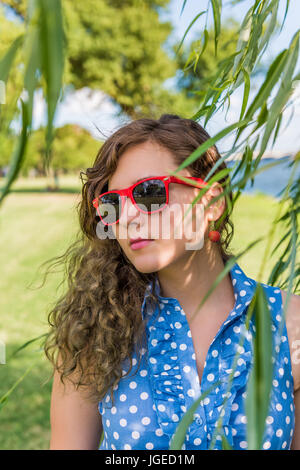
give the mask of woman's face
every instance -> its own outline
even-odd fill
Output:
[[[191,203],[200,190],[194,187],[170,182],[169,189],[169,205],[161,211],[151,214],[141,213],[132,203],[130,198],[126,198],[122,214],[118,223],[111,226],[116,238],[125,254],[138,271],[145,273],[156,272],[174,263],[187,254],[186,243],[192,242],[190,236],[185,236],[184,223],[182,217],[188,206],[183,206]],[[175,170],[178,166],[169,150],[155,143],[148,141],[130,148],[120,157],[116,171],[109,179],[108,190],[127,188],[135,183],[138,179],[156,176],[164,176]],[[130,239],[139,237],[153,240],[147,245],[138,249],[132,249]],[[185,176],[192,176],[188,169],[183,169],[178,174]],[[175,234],[175,221],[182,229],[182,234]],[[201,223],[202,230],[206,230],[207,222],[202,216]],[[196,227],[194,218],[191,226],[195,232]],[[202,208],[201,200],[198,200],[197,205]],[[196,204],[193,209],[194,215],[196,210]],[[200,216],[204,213],[200,211]]]

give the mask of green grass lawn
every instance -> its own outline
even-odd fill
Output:
[[[62,254],[74,238],[78,228],[76,205],[80,199],[79,193],[73,192],[48,193],[41,191],[43,182],[20,180],[14,187],[14,191],[5,200],[0,210],[0,225],[2,246],[1,255],[2,277],[0,301],[1,306],[0,340],[5,341],[7,360],[5,365],[0,365],[0,397],[4,394],[31,364],[36,364],[12,394],[0,412],[0,449],[49,449],[50,432],[49,411],[50,406],[51,380],[44,384],[51,372],[50,365],[39,351],[37,342],[21,352],[10,360],[9,356],[17,348],[30,339],[47,331],[47,315],[51,306],[62,292],[62,286],[58,291],[57,287],[62,278],[62,272],[57,272],[49,275],[43,288],[37,288],[41,281],[42,271],[38,269],[41,263],[54,256]],[[266,234],[277,207],[276,200],[262,195],[249,196],[245,195],[237,202],[234,213],[235,232],[232,248],[236,254],[253,240]],[[238,262],[251,278],[257,275],[265,247],[265,242],[261,242]],[[80,181],[72,179],[65,183],[66,187],[75,191],[80,189]],[[261,281],[266,282],[269,272],[270,265]],[[276,236],[277,242],[281,235],[277,229]]]

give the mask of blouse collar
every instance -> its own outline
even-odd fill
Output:
[[[256,284],[255,280],[247,276],[237,262],[236,262],[229,271],[232,282],[233,290],[234,290],[235,304],[232,312],[230,317],[239,316],[246,310],[246,308],[250,303],[255,291]],[[142,316],[143,320],[149,315],[153,313],[149,305],[148,304],[148,300],[151,289],[152,284],[151,282],[147,285],[142,306]],[[161,290],[157,274],[155,280],[155,291],[157,295],[160,302],[165,303],[173,303],[177,301],[177,299],[170,297],[164,297],[160,295]]]

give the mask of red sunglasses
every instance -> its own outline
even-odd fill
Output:
[[[118,222],[121,216],[124,207],[125,197],[130,197],[133,204],[140,211],[144,213],[151,214],[163,210],[167,205],[169,201],[169,183],[176,183],[201,188],[208,183],[197,177],[183,177],[196,182],[199,184],[194,184],[191,182],[184,181],[174,176],[159,176],[157,177],[149,177],[142,180],[125,189],[110,191],[101,194],[93,200],[93,205],[96,209],[101,221],[106,225],[112,225]],[[158,209],[154,210],[150,209],[154,205],[159,205]],[[109,222],[103,219],[108,216]]]

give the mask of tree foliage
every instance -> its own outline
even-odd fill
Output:
[[[62,6],[64,14],[64,25],[67,39],[66,52],[67,57],[64,78],[64,83],[76,89],[87,86],[92,89],[101,90],[105,93],[120,107],[120,111],[125,113],[132,118],[137,118],[145,114],[160,115],[164,109],[187,116],[195,111],[195,102],[187,97],[185,93],[172,92],[163,85],[166,80],[175,76],[178,66],[176,59],[169,57],[163,46],[172,31],[172,25],[168,22],[161,22],[159,18],[158,7],[163,8],[168,4],[169,0],[138,1],[134,0],[123,1],[115,0],[87,0],[83,2],[75,2],[71,0],[62,0]],[[6,0],[5,3],[14,9],[21,17],[26,18],[26,11],[27,0]]]
[[[80,171],[91,165],[102,143],[91,136],[89,132],[77,125],[72,124],[68,124],[54,130],[54,140],[51,150],[52,154],[51,161],[51,166],[53,170],[63,170],[64,172],[73,171]],[[27,157],[22,167],[22,171],[24,175],[28,174],[29,169],[34,168],[38,170],[39,174],[44,174],[44,168],[43,162],[46,149],[44,136],[45,134],[45,129],[41,127],[40,129],[34,131],[28,144],[28,148]]]

